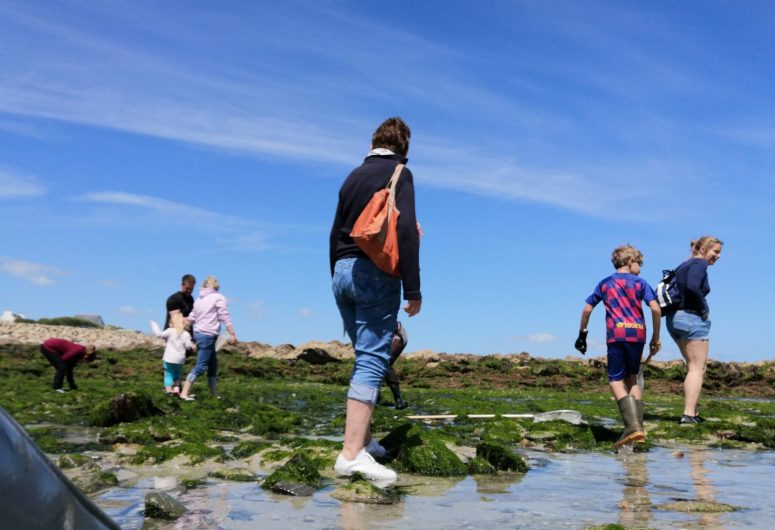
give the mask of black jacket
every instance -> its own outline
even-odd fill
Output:
[[[166,302],[166,316],[164,329],[168,329],[170,320],[169,313],[174,310],[179,310],[185,318],[187,317],[193,309],[194,301],[192,294],[187,294],[181,291],[179,291],[169,296]]]
[[[407,158],[397,155],[373,155],[366,158],[363,164],[351,172],[340,189],[338,204],[330,236],[330,264],[332,276],[336,260],[349,257],[366,257],[349,235],[359,215],[376,192],[387,186],[397,164],[407,162]],[[409,168],[404,168],[400,174],[396,190],[396,206],[400,213],[397,225],[399,253],[399,263],[404,293],[403,297],[407,300],[421,300],[419,258],[419,236],[415,211],[413,176]]]

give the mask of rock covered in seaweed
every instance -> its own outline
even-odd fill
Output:
[[[145,498],[145,516],[149,518],[169,520],[176,520],[188,511],[186,507],[181,502],[164,492],[152,491],[147,494]]]
[[[262,489],[271,489],[280,482],[297,483],[305,484],[315,489],[319,489],[322,485],[322,479],[319,472],[321,465],[319,461],[310,458],[303,453],[297,452],[282,466],[269,475],[261,484]]]
[[[398,492],[394,487],[382,488],[366,480],[357,475],[354,479],[336,489],[331,495],[334,498],[343,502],[351,502],[369,504],[396,504],[400,499]]]
[[[513,471],[523,473],[528,472],[528,467],[522,457],[514,453],[507,448],[497,444],[482,442],[477,445],[476,450],[477,458],[481,458],[488,462],[494,469],[501,471]]]
[[[404,423],[392,431],[380,442],[395,458],[391,464],[396,470],[430,476],[458,476],[467,474],[466,465],[446,445],[443,439],[437,434],[413,423]]]
[[[248,482],[255,481],[257,478],[253,472],[245,468],[229,467],[225,467],[210,471],[209,476],[225,480],[241,482]]]
[[[156,415],[160,412],[154,405],[152,400],[145,392],[139,391],[132,391],[120,394],[110,399],[97,404],[92,410],[90,418],[90,423],[95,426],[105,427],[115,425],[119,423],[131,422],[147,417]]]

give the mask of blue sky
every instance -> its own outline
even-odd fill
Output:
[[[687,258],[689,239],[711,233],[726,241],[721,261],[710,270],[713,359],[755,360],[775,357],[773,343],[761,341],[775,320],[766,264],[775,258],[773,229],[775,148],[775,4],[761,2],[627,2],[392,2],[389,7],[366,2],[43,2],[0,0],[0,305],[33,318],[98,312],[111,324],[146,330],[148,318],[162,319],[164,299],[177,288],[182,273],[219,276],[240,339],[282,344],[343,338],[330,287],[326,244],[340,183],[367,152],[372,131],[386,116],[401,115],[413,129],[409,165],[415,175],[418,215],[425,231],[421,252],[423,313],[407,322],[411,350],[484,353],[525,351],[550,358],[572,354],[583,300],[610,271],[609,252],[620,243],[633,243],[645,253],[644,278],[654,285],[662,272]],[[590,324],[591,354],[604,353],[603,309],[598,308]],[[677,350],[665,334],[663,358],[678,358]]]

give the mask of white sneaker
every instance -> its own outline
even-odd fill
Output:
[[[340,453],[337,458],[334,469],[339,476],[350,476],[357,472],[360,473],[370,480],[396,480],[397,476],[396,472],[376,462],[372,456],[364,448],[359,452],[354,460],[348,460]]]
[[[386,449],[381,445],[372,437],[369,442],[364,449],[368,453],[375,458],[380,458],[384,457],[386,453]]]

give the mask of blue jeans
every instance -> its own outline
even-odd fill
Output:
[[[164,383],[165,387],[172,387],[174,384],[174,382],[178,382],[181,380],[181,376],[183,364],[163,362],[164,370]]]
[[[194,368],[187,377],[187,381],[194,382],[196,378],[206,372],[209,380],[214,380],[217,375],[218,367],[218,363],[215,348],[215,343],[217,339],[217,335],[209,335],[195,332],[194,337],[198,350],[196,364]]]
[[[676,342],[680,340],[709,340],[709,335],[711,324],[710,320],[703,320],[701,316],[697,314],[681,310],[667,316],[666,325],[669,333]]]
[[[355,362],[351,378],[348,398],[370,404],[376,403],[378,392],[390,364],[392,335],[396,327],[397,315],[400,305],[400,279],[389,275],[380,270],[367,258],[347,258],[336,261],[333,282],[333,292],[347,333],[355,349]]]

